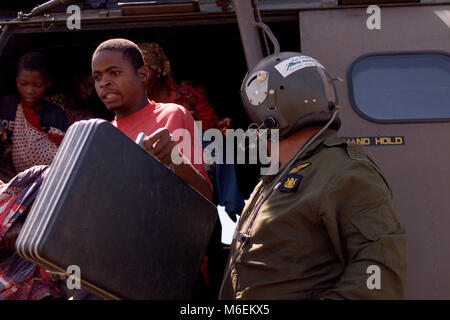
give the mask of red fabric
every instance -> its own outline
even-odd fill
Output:
[[[205,130],[215,127],[216,124],[219,120],[219,118],[215,113],[213,109],[206,98],[205,98],[199,102],[195,105],[196,113],[196,117],[195,115],[196,120],[201,121],[202,121],[202,125],[204,131]]]
[[[36,114],[35,111],[23,102],[21,102],[21,103],[25,117],[29,124],[30,124],[37,130],[42,133],[46,133],[47,134],[49,139],[54,142],[57,146],[59,146],[63,140],[64,134],[60,134],[56,133],[52,130],[50,130],[47,132],[44,131],[40,123],[40,119],[39,115]]]
[[[25,260],[15,253],[4,261],[0,261],[0,300],[39,300],[50,296],[57,297],[62,297],[64,294],[57,285],[50,278],[46,270],[31,263]],[[48,166],[37,166],[16,175],[8,184],[0,185],[0,243],[12,225],[24,211],[30,207],[44,178]]]
[[[40,300],[48,297],[63,298],[63,292],[50,280],[45,279],[42,275],[47,274],[46,278],[49,278],[47,271],[42,268],[38,268],[34,274],[31,277],[20,283],[16,283],[13,281],[9,280],[3,269],[0,268],[0,279],[5,285],[7,282],[6,288],[0,292],[0,300]]]
[[[139,133],[143,132],[148,136],[160,128],[165,127],[173,134],[176,129],[187,129],[190,137],[182,137],[177,141],[180,145],[180,150],[190,161],[193,165],[202,175],[206,179],[212,191],[212,186],[203,162],[203,152],[201,144],[201,140],[199,131],[194,122],[194,120],[188,111],[180,105],[174,104],[157,103],[152,100],[149,104],[137,112],[127,117],[113,120],[112,124],[134,141],[135,141]],[[183,148],[183,139],[190,139],[190,149]]]
[[[209,286],[210,282],[209,276],[208,273],[208,257],[206,256],[204,256],[202,260],[201,267],[201,269],[200,269],[204,279],[206,285]]]
[[[2,210],[0,214],[0,220],[1,224],[0,229],[0,242],[4,236],[11,226],[13,221],[13,215],[21,209],[19,206],[18,208],[16,202],[20,194],[18,194],[15,196],[11,195],[7,198],[0,201],[0,208],[2,208]],[[7,194],[4,195],[7,196]]]
[[[178,103],[186,107],[185,100],[186,99],[191,96],[195,97],[197,102],[194,107],[195,110],[193,110],[195,120],[202,122],[202,130],[206,130],[214,127],[219,120],[219,118],[210,104],[206,96],[201,94],[190,85],[185,85],[176,87],[176,85],[169,83],[168,86],[172,89],[171,91],[170,98],[164,102],[171,103]]]

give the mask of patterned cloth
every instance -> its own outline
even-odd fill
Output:
[[[58,297],[62,297],[63,293],[54,282],[51,281],[49,274],[46,270],[23,259],[17,253],[13,253],[10,257],[0,263],[0,300],[38,300],[49,296]],[[17,175],[7,184],[0,185],[0,243],[12,225],[32,204],[36,196],[48,169],[48,166],[35,166]]]
[[[183,106],[188,109],[196,121],[201,121],[202,125],[202,129],[205,130],[215,127],[217,122],[219,121],[219,118],[210,104],[207,97],[199,93],[196,89],[189,85],[182,85],[184,86],[171,87],[172,89],[170,99],[165,103],[175,103]]]
[[[213,128],[219,119],[214,110],[209,103],[207,97],[201,94],[191,86],[186,84],[182,85],[177,84],[173,79],[170,61],[168,59],[160,45],[156,43],[141,43],[137,44],[143,55],[145,65],[155,71],[157,75],[157,78],[165,77],[165,84],[170,90],[170,97],[165,101],[157,101],[164,103],[173,103],[181,105],[185,107],[197,121],[202,121],[202,125],[203,129]]]
[[[65,113],[70,125],[78,121],[91,119],[95,117],[93,113],[89,110],[75,109],[70,108],[67,100],[68,100],[67,96],[63,94],[53,94],[55,95],[46,96],[44,99],[59,106]]]
[[[159,44],[152,42],[154,43],[143,43],[137,44],[142,53],[144,58],[144,62],[146,66],[151,68],[157,72],[157,78],[164,77],[172,78],[171,66],[169,61],[162,48]]]
[[[23,103],[19,103],[16,114],[15,123],[15,127],[12,140],[12,157],[15,169],[19,172],[23,171],[36,165],[50,165],[64,136],[64,132],[54,127],[44,128],[41,125],[39,116],[29,107]]]
[[[66,131],[68,127],[68,121],[63,110],[59,106],[42,99],[42,110],[33,110],[20,102],[20,96],[15,94],[0,97],[0,128],[6,132],[6,140],[3,134],[0,149],[0,176],[2,181],[10,181],[20,170],[13,165],[12,153],[13,145],[13,137],[15,133],[15,124],[18,106],[22,106],[23,115],[20,116],[23,121],[24,117],[36,130],[42,133],[43,139],[47,140],[53,138],[58,146],[60,138],[51,133],[54,131]],[[28,141],[23,141],[22,148],[28,148]],[[33,162],[29,167],[33,165],[40,165],[46,163],[37,163]],[[27,151],[28,154],[33,152],[32,149]],[[46,138],[43,133],[48,133]],[[18,143],[14,147],[20,147]],[[56,128],[57,130],[51,129]]]
[[[65,111],[67,108],[67,104],[66,95],[62,94],[53,94],[55,95],[45,96],[44,99],[46,100],[57,105],[63,110]]]

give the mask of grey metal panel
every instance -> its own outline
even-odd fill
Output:
[[[406,299],[450,299],[450,277],[447,272],[450,268],[450,171],[450,122],[432,123],[381,124],[371,122],[359,116],[351,106],[349,100],[347,83],[338,83],[337,88],[339,96],[343,126],[340,132],[340,136],[405,136],[405,145],[397,146],[373,146],[365,147],[366,152],[378,163],[386,175],[393,190],[394,197],[400,218],[406,227],[408,235],[408,277]],[[368,15],[365,8],[314,10],[303,11],[299,14],[302,52],[316,58],[329,69],[331,75],[346,78],[347,71],[353,61],[360,56],[371,52],[392,51],[418,51],[429,50],[450,51],[450,5],[432,5],[424,6],[381,7],[381,30],[369,30],[366,26]]]
[[[234,0],[233,2],[236,12],[236,16],[238,23],[241,37],[245,54],[248,69],[251,69],[260,60],[264,57],[259,36],[258,29],[250,0],[237,0],[239,1]]]

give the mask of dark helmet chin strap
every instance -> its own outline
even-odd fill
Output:
[[[337,107],[334,102],[330,101],[328,105],[329,111],[323,111],[307,114],[299,118],[289,131],[283,135],[279,137],[280,141],[291,135],[302,128],[315,124],[320,125],[325,125],[333,116]],[[268,129],[270,135],[270,129],[276,129],[280,128],[280,123],[272,116],[265,119],[261,125],[253,123],[249,125],[248,129],[255,129],[258,131],[261,129]],[[338,116],[336,115],[333,121],[329,126],[332,129],[338,131],[340,127],[341,122]]]
[[[272,117],[268,117],[259,127],[257,123],[251,123],[248,127],[248,129],[252,129],[256,130],[256,133],[259,138],[266,130],[267,132],[267,139],[271,141],[271,129],[275,129],[279,127],[279,126],[278,122]],[[250,145],[250,140],[247,136],[244,141],[244,145],[241,144],[240,147],[243,150],[248,150],[248,149]]]
[[[265,119],[263,123],[264,128],[268,129],[272,129],[279,128],[279,124],[275,118],[271,117]]]

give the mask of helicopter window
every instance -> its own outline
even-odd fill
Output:
[[[374,122],[410,122],[450,120],[450,55],[446,53],[434,52],[424,53],[413,52],[415,53],[401,53],[375,54],[358,58],[351,66],[348,75],[349,95],[352,106],[362,117]]]

